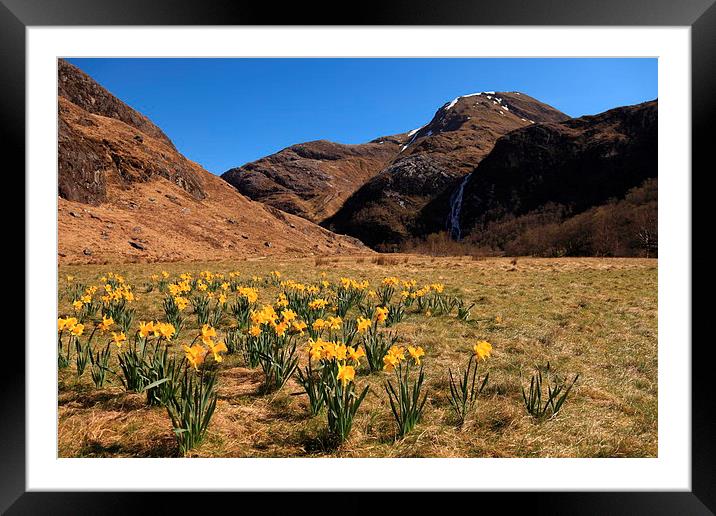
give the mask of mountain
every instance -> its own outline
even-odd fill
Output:
[[[248,199],[224,181],[183,156],[161,130],[144,116],[121,101],[72,64],[58,60],[58,203],[59,259],[64,262],[81,263],[103,263],[109,261],[212,260],[272,254],[314,254],[352,252],[366,250],[361,243],[352,238],[336,235],[304,219]]]
[[[533,125],[515,130],[499,138],[491,151],[456,190],[435,200],[429,210],[424,211],[421,223],[430,233],[444,229],[446,220],[450,223],[453,234],[481,246],[519,254],[637,254],[643,231],[656,232],[658,117],[657,100],[640,104],[616,108],[597,115]],[[603,225],[599,227],[595,218],[598,214]]]
[[[387,250],[395,249],[410,238],[425,234],[423,209],[430,208],[431,202],[448,192],[453,191],[464,177],[491,151],[498,138],[514,130],[544,122],[556,122],[570,118],[563,113],[523,93],[517,92],[482,92],[459,97],[443,105],[426,125],[408,133],[408,139],[392,162],[352,194],[335,214],[322,222],[323,226],[335,231],[355,236],[371,247]]]
[[[294,145],[269,156],[225,172],[221,177],[232,185],[240,192],[250,198],[318,223],[336,212],[353,192],[387,165],[398,153],[400,146],[406,142],[406,135],[396,135],[376,139],[366,144],[348,145],[321,140]]]

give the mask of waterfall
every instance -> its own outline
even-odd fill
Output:
[[[451,237],[456,240],[460,240],[461,236],[460,219],[463,197],[464,188],[471,174],[467,174],[462,180],[458,188],[452,195],[450,199],[450,214],[448,222],[448,227]]]

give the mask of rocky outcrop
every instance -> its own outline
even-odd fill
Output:
[[[58,190],[61,197],[73,201],[96,205],[106,201],[108,182],[123,189],[137,182],[144,182],[161,176],[177,185],[197,199],[203,199],[205,194],[198,170],[202,168],[191,162],[178,152],[163,132],[145,117],[120,101],[72,64],[60,59],[58,65],[58,107],[59,115],[58,138]]]
[[[130,107],[109,92],[77,67],[63,59],[58,59],[58,96],[67,100],[87,113],[119,120],[145,134],[162,141],[169,147],[174,148],[173,144],[165,134],[145,116]]]

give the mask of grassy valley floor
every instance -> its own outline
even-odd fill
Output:
[[[135,322],[164,318],[160,291],[143,292],[150,275],[166,271],[175,279],[182,272],[240,272],[242,280],[279,270],[284,278],[309,283],[346,277],[369,280],[375,286],[386,276],[417,280],[417,284],[444,283],[445,292],[475,304],[467,322],[450,315],[428,317],[409,309],[405,318],[391,329],[398,332],[402,343],[423,346],[428,399],[422,421],[406,438],[395,440],[395,425],[383,384],[389,373],[369,374],[360,368],[355,379],[358,389],[370,384],[370,391],[358,412],[349,440],[336,449],[325,437],[326,415],[309,417],[306,397],[293,379],[277,393],[261,394],[262,371],[245,367],[240,353],[228,355],[219,366],[217,407],[204,442],[188,455],[208,457],[649,457],[657,456],[657,260],[645,259],[566,258],[562,259],[507,259],[437,258],[409,255],[372,255],[317,259],[259,259],[231,262],[59,266],[59,316],[72,315],[71,300],[66,297],[67,274],[88,285],[100,285],[99,277],[110,271],[122,274],[137,294]],[[146,406],[144,394],[126,393],[115,376],[103,389],[95,389],[87,371],[78,381],[72,364],[58,373],[58,432],[60,457],[164,457],[179,454],[166,409]],[[476,341],[485,339],[493,345],[492,357],[480,364],[480,374],[489,371],[491,377],[471,417],[461,426],[456,425],[449,404],[448,368],[463,369]],[[562,410],[552,419],[536,423],[524,410],[521,387],[528,386],[535,365],[549,362],[554,370],[570,378],[581,375]],[[196,336],[196,319],[187,307],[187,327],[182,331],[180,343]],[[259,287],[259,303],[272,303],[280,290],[274,286]],[[305,335],[299,346],[302,366],[305,362]],[[220,334],[232,322],[227,316],[219,327]]]

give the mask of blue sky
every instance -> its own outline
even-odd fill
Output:
[[[403,132],[424,125],[441,105],[460,95],[481,91],[522,91],[573,116],[598,113],[614,107],[651,100],[658,97],[656,59],[537,59],[533,58],[409,59],[192,59],[99,58],[101,59],[69,59],[122,100],[147,116],[169,136],[181,152],[210,171],[218,174],[296,143],[318,139],[326,139],[343,143],[361,143],[381,136]]]

